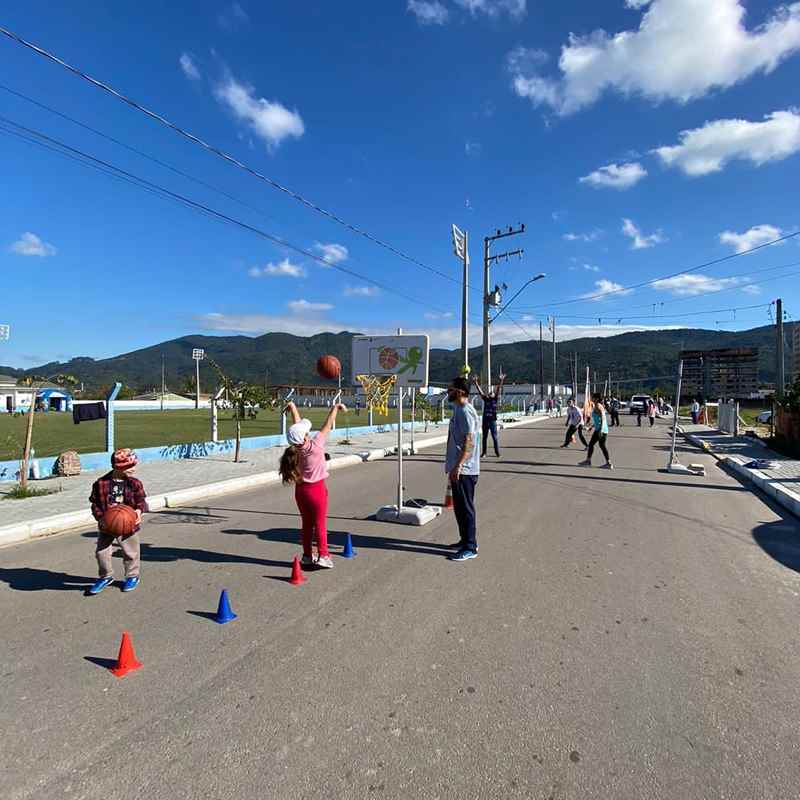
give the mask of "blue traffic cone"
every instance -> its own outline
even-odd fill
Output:
[[[358,554],[354,550],[352,545],[351,534],[347,533],[344,548],[342,553],[342,557],[347,558],[353,558]]]
[[[218,608],[214,621],[220,624],[224,624],[233,620],[238,616],[232,612],[229,601],[227,591],[223,589],[220,596]]]

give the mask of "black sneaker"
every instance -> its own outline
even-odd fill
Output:
[[[445,546],[449,549],[452,549],[460,551],[460,550],[464,549],[463,545],[461,541],[458,541],[453,543]],[[474,552],[478,552],[479,547],[477,544]]]

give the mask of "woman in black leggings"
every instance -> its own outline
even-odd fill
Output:
[[[601,468],[610,469],[614,469],[606,444],[608,433],[608,421],[606,412],[599,395],[593,396],[594,407],[592,413],[592,423],[594,430],[592,437],[590,441],[586,460],[580,462],[579,466],[591,466],[591,461],[595,445],[599,446],[606,460],[606,464]]]

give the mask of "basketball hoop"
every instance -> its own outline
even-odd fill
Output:
[[[360,374],[356,376],[356,380],[360,383],[364,392],[368,409],[370,406],[374,411],[385,416],[388,415],[388,406],[389,396],[392,388],[395,384],[397,379],[397,375],[381,376],[377,376]]]

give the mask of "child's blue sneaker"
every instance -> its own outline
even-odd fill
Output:
[[[472,559],[477,558],[477,552],[470,550],[465,549],[460,551],[454,555],[450,557],[450,560],[458,562],[461,562]]]
[[[129,592],[135,590],[140,582],[140,578],[137,576],[133,576],[125,579],[122,589],[123,592]]]
[[[113,576],[108,576],[97,580],[87,591],[87,594],[91,596],[96,595],[103,591],[105,588],[113,583]]]

